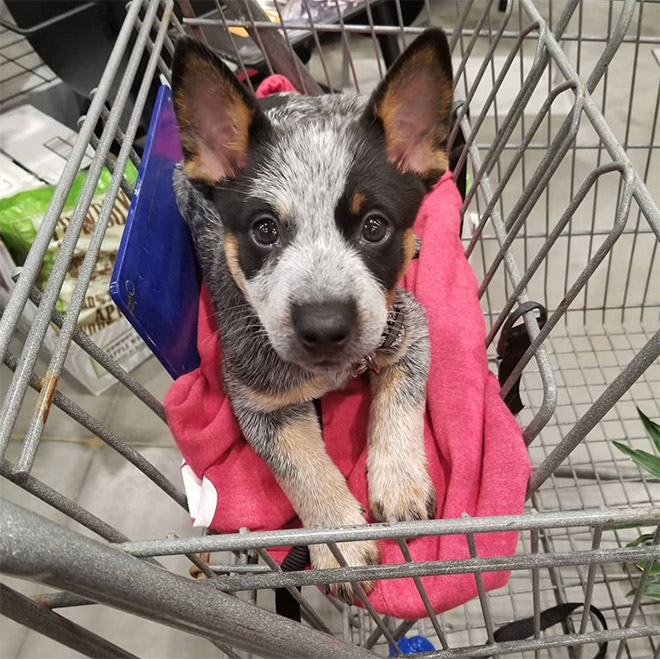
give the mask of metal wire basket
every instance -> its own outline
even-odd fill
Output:
[[[254,1],[228,0],[197,16],[189,0],[133,0],[52,200],[0,321],[0,349],[4,363],[0,439],[3,455],[12,438],[20,440],[16,460],[2,459],[1,475],[86,528],[85,534],[49,521],[3,500],[2,572],[50,585],[58,590],[32,599],[3,584],[2,613],[88,656],[134,656],[119,647],[131,639],[106,639],[68,619],[66,607],[106,605],[204,637],[228,657],[261,656],[357,658],[384,654],[413,627],[439,648],[424,657],[579,656],[585,645],[608,642],[612,657],[659,657],[660,609],[642,594],[659,556],[659,486],[612,447],[613,438],[650,450],[635,405],[651,417],[659,415],[660,212],[656,201],[660,160],[656,135],[660,102],[658,63],[660,4],[651,0],[545,0],[439,0],[420,2],[272,1],[271,18]],[[51,404],[62,410],[131,463],[185,510],[184,494],[146,458],[57,387],[70,342],[79,345],[162,420],[162,404],[75,326],[117,193],[133,193],[122,173],[129,159],[140,166],[134,144],[159,74],[167,81],[175,37],[185,30],[212,45],[249,81],[260,74],[282,72],[306,93],[371,90],[401,47],[429,24],[441,24],[450,36],[456,75],[456,122],[451,141],[465,140],[455,169],[468,168],[462,239],[480,283],[480,295],[488,326],[487,345],[495,361],[495,340],[511,312],[533,299],[549,309],[544,325],[533,309],[522,315],[530,344],[501,389],[506,398],[522,375],[521,394],[526,407],[519,416],[534,467],[529,486],[529,513],[514,517],[431,521],[348,529],[281,531],[135,541],[30,473]],[[283,573],[264,550],[281,545],[327,543],[338,555],[337,542],[393,538],[408,557],[406,539],[429,535],[465,534],[472,550],[474,533],[515,529],[521,530],[517,556],[440,562]],[[426,604],[422,575],[473,574],[480,597],[456,610],[413,623],[380,617],[368,604],[361,610],[337,603],[312,586],[337,581],[412,577]],[[96,180],[107,161],[115,172],[65,314],[54,307],[80,233]],[[43,293],[34,284],[67,195],[90,142],[96,150],[82,194]],[[562,630],[541,630],[541,609],[567,601],[585,602],[583,612],[564,622]],[[286,587],[301,605],[302,624],[273,614],[270,591]],[[529,639],[498,641],[495,627],[531,614]],[[161,557],[186,556],[206,579],[196,581],[161,567]],[[62,328],[44,374],[38,355],[50,322]],[[513,571],[507,587],[485,594],[481,574],[497,570]],[[27,337],[16,330],[28,298],[39,307]],[[40,394],[24,429],[16,422],[30,387]],[[608,629],[590,623],[590,604],[602,610]],[[650,526],[656,528],[651,543],[627,546]],[[107,159],[114,139],[121,146],[114,160]]]

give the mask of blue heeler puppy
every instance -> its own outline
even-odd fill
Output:
[[[367,470],[370,512],[375,520],[419,520],[434,516],[435,493],[428,471],[423,439],[425,392],[430,359],[428,330],[423,308],[398,284],[415,253],[413,223],[424,195],[448,167],[447,147],[453,91],[450,52],[443,31],[429,28],[401,56],[369,99],[355,95],[302,96],[282,93],[257,102],[212,51],[187,37],[177,43],[173,68],[173,98],[185,159],[174,180],[178,205],[190,229],[201,268],[212,297],[222,343],[224,385],[246,440],[269,465],[305,526],[341,527],[365,524],[364,512],[327,454],[313,401],[344,385],[354,373],[369,369],[373,396],[369,421]],[[380,561],[376,542],[353,542],[340,546],[348,565],[360,566]],[[327,546],[310,546],[313,568],[337,567],[337,562]],[[330,592],[350,602],[354,596],[350,584],[333,584]]]

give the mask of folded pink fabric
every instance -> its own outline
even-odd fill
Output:
[[[445,174],[423,201],[414,227],[421,240],[421,254],[411,265],[402,283],[426,307],[431,339],[432,364],[428,386],[425,437],[427,455],[438,498],[437,518],[457,518],[465,513],[474,517],[522,513],[530,466],[520,428],[500,397],[498,381],[489,370],[484,343],[485,325],[477,294],[477,280],[465,257],[459,234],[461,198],[450,173]],[[300,526],[296,514],[268,468],[244,440],[222,387],[221,354],[210,296],[204,286],[201,296],[198,333],[201,367],[177,379],[165,397],[165,407],[172,434],[184,458],[182,471],[194,524],[229,534],[244,526],[254,531]],[[351,380],[344,389],[327,394],[322,401],[324,437],[328,453],[347,480],[350,490],[367,509],[366,432],[370,396],[367,378]],[[379,613],[412,620],[427,614],[412,578],[380,581],[369,598]],[[436,614],[466,602],[478,594],[473,574],[462,574],[421,578]],[[414,562],[470,558],[465,536],[413,538],[408,544]],[[515,551],[517,532],[476,534],[475,543],[479,557],[512,555]],[[380,542],[382,562],[388,564],[405,562],[396,541]],[[508,581],[508,573],[483,573],[486,590],[503,586]],[[269,92],[282,91],[282,81],[269,81]],[[281,561],[286,550],[272,552]]]

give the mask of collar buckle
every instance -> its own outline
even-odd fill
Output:
[[[390,310],[385,328],[382,335],[378,346],[375,351],[364,357],[354,366],[353,373],[353,377],[358,377],[368,371],[379,373],[380,369],[374,358],[378,351],[391,350],[397,347],[401,342],[405,333],[404,322],[404,313],[400,308],[393,306]]]

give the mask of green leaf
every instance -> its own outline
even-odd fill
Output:
[[[660,452],[660,426],[648,417],[637,407],[637,411],[639,415],[641,420],[644,425],[647,432],[654,444],[656,449]]]
[[[643,596],[660,602],[660,577],[655,576],[649,579],[647,582],[643,592]],[[634,588],[625,595],[627,596],[634,596],[637,590],[638,589]]]
[[[619,450],[627,455],[640,467],[657,479],[660,479],[660,457],[652,454],[646,451],[633,449],[623,443],[614,441],[613,443]]]

